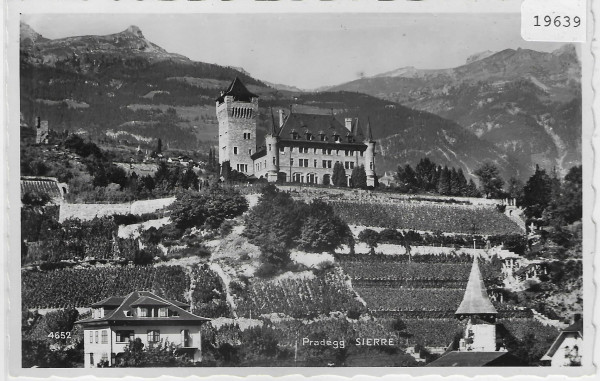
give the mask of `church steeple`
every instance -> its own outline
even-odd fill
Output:
[[[459,318],[471,316],[488,317],[495,316],[497,313],[489,298],[479,269],[477,256],[475,256],[473,262],[466,288],[462,301],[455,313],[455,315]]]

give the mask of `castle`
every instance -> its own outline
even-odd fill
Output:
[[[367,179],[367,186],[374,186],[376,181],[375,164],[375,143],[368,123],[366,137],[357,118],[346,118],[344,126],[332,115],[319,115],[298,113],[291,110],[285,115],[284,110],[279,110],[278,123],[273,116],[273,122],[269,132],[265,137],[265,144],[258,149],[256,144],[258,111],[258,96],[249,91],[240,80],[236,77],[227,89],[216,100],[216,110],[219,127],[219,164],[229,162],[230,168],[248,176],[273,182],[277,181],[332,185],[333,166],[338,162],[343,165],[348,186],[352,183],[351,174],[355,167],[364,166]]]

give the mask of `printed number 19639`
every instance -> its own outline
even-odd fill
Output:
[[[60,332],[56,331],[58,332],[50,332],[48,335],[48,337],[56,339],[70,339],[71,337],[71,332]]]
[[[540,24],[540,16],[534,16],[535,22],[534,26],[539,27],[543,26],[544,27],[548,27],[552,26],[557,27],[561,27],[561,26],[566,28],[571,27],[579,27],[581,24],[581,19],[578,15],[572,18],[568,16],[558,16],[552,17],[548,15],[544,16],[542,20],[543,24]]]

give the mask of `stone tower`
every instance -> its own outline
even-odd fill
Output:
[[[48,139],[49,131],[48,122],[47,120],[43,120],[42,121],[40,117],[37,117],[36,122],[36,144],[48,144]]]
[[[375,186],[376,175],[375,172],[375,147],[376,143],[373,138],[371,126],[368,120],[367,129],[367,136],[364,143],[367,145],[367,149],[365,151],[364,164],[367,177],[367,186]]]
[[[280,126],[278,128],[271,110],[272,127],[269,133],[265,137],[267,168],[267,173],[266,177],[269,182],[273,182],[277,181],[279,170],[279,138],[278,133]],[[280,121],[282,118],[280,114]],[[282,124],[281,120],[279,124]],[[280,112],[281,115],[281,109]]]
[[[236,76],[226,91],[222,92],[219,98],[216,99],[216,109],[219,126],[219,164],[229,161],[231,169],[249,175],[253,174],[253,162],[250,156],[256,152],[256,134],[258,111],[258,96],[250,92]]]

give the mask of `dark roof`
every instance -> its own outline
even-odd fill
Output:
[[[472,315],[497,314],[496,310],[489,299],[486,289],[482,279],[478,264],[478,260],[475,256],[463,298],[455,314],[456,315]]]
[[[124,297],[120,297],[112,296],[107,298],[93,304],[89,307],[95,308],[96,307],[116,307],[120,306],[124,299]]]
[[[307,132],[310,133],[315,141],[320,141],[320,135],[323,134],[328,138],[327,143],[334,143],[333,135],[337,135],[340,139],[340,143],[347,143],[363,145],[364,137],[362,130],[357,124],[357,119],[353,120],[353,124],[350,131],[332,115],[314,114],[305,114],[292,112],[285,120],[283,125],[279,130],[278,135],[281,140],[294,140],[291,133],[296,132],[299,140],[307,140]],[[354,132],[358,132],[362,138],[358,139]],[[348,137],[352,137],[350,142]]]
[[[427,367],[472,367],[495,366],[519,366],[523,364],[521,360],[508,352],[481,352],[459,351],[453,351],[446,354],[434,361],[428,364]]]
[[[248,90],[237,76],[231,83],[226,91],[221,94],[217,99],[218,102],[221,103],[224,101],[224,96],[233,96],[234,100],[238,101],[249,102],[254,98],[258,98],[258,96]]]
[[[31,193],[46,194],[53,199],[62,198],[63,194],[60,189],[57,178],[47,177],[43,177],[23,176],[20,181],[21,189],[21,193],[22,197],[25,193]]]
[[[132,307],[141,306],[151,306],[162,307],[170,305],[174,303],[159,300],[155,298],[148,296],[142,296],[130,304]]]
[[[174,302],[161,297],[148,291],[135,291],[124,297],[112,297],[122,299],[122,303],[113,311],[105,312],[104,318],[95,318],[91,317],[77,321],[76,324],[91,325],[96,325],[132,323],[146,323],[151,324],[159,322],[166,323],[201,323],[210,319],[195,315],[181,308],[182,305],[188,306],[180,302]],[[135,312],[135,306],[140,305],[140,301],[144,305],[151,305],[161,307],[168,307],[171,311],[176,312],[178,316],[160,317],[138,317]],[[125,310],[132,310],[134,316],[125,316]],[[98,305],[103,302],[98,302],[91,306]],[[104,301],[111,299],[107,297]]]
[[[584,320],[580,319],[563,330],[563,332],[578,332],[582,334],[583,332],[583,321]]]
[[[353,134],[357,142],[364,142],[365,140],[365,136],[364,134],[358,118],[355,118],[353,122]]]

